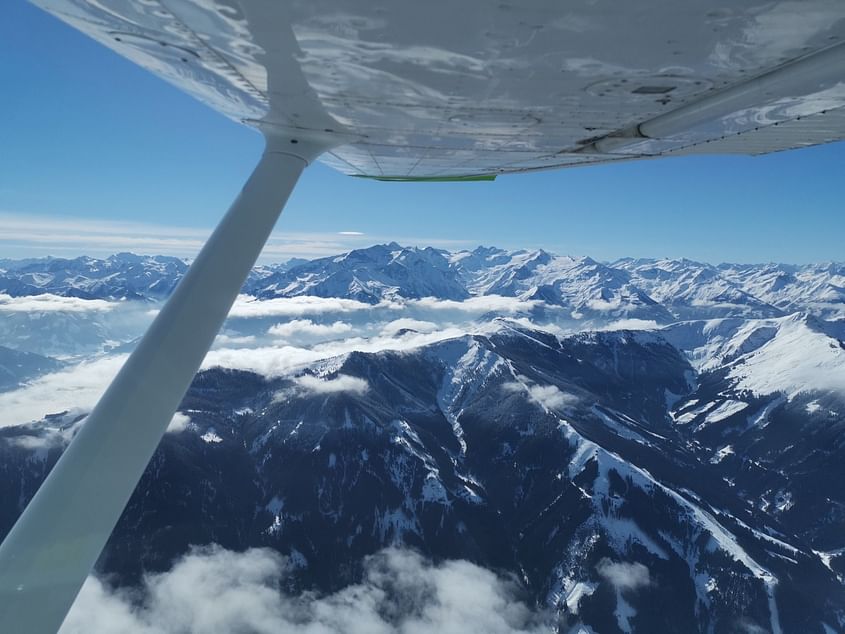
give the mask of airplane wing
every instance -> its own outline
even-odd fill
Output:
[[[636,2],[523,0],[406,1],[267,0],[33,0],[59,18],[234,119],[264,129],[335,131],[355,138],[325,154],[320,160],[349,175],[408,180],[493,175],[637,158],[720,152],[757,154],[842,139],[845,135],[845,8],[840,0],[680,2],[645,0]]]
[[[353,176],[391,180],[490,180],[497,175],[626,160],[719,152],[762,153],[845,139],[845,4],[840,0],[716,0],[712,2],[576,0],[366,0],[33,0],[37,5],[228,116],[260,130],[268,145],[249,181],[145,335],[0,546],[0,631],[33,633],[56,632],[101,551],[303,169],[315,158]]]

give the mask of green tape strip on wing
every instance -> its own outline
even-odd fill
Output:
[[[361,175],[354,175],[355,177],[388,182],[464,182],[495,181],[496,174],[483,174],[481,175],[448,176],[412,177],[414,176],[383,176]]]

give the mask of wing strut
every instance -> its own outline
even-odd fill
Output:
[[[287,138],[271,139],[256,168],[242,190],[140,342],[0,546],[0,630],[11,633],[52,634],[58,630],[86,578],[98,558],[133,491],[276,222],[304,167],[330,144]]]

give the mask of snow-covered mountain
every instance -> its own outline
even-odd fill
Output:
[[[361,579],[365,558],[387,546],[411,547],[434,560],[465,559],[516,579],[531,604],[550,616],[559,633],[746,632],[845,634],[845,316],[842,265],[718,265],[681,260],[623,260],[607,265],[588,258],[489,248],[451,252],[388,244],[319,260],[256,267],[206,369],[198,375],[100,560],[99,569],[118,585],[134,584],[145,571],[166,570],[193,545],[215,543],[235,551],[264,546],[287,556],[293,591],[333,592]],[[12,409],[36,395],[97,394],[99,382],[119,365],[115,351],[125,351],[185,269],[181,261],[120,255],[109,259],[1,261],[0,346],[0,404]],[[41,421],[0,428],[0,536],[5,533],[80,425],[88,408],[70,398]],[[69,355],[85,359],[85,376],[74,381],[74,365],[49,358]]]
[[[630,259],[626,258],[612,263],[613,267],[628,271],[634,282],[681,319],[724,317],[774,317],[804,310],[823,318],[845,317],[845,265],[838,263],[811,264],[802,266],[782,264],[757,264],[749,265],[723,264],[716,266],[684,259],[674,260]]]
[[[498,295],[540,300],[550,305],[565,307],[574,320],[594,320],[641,319],[667,323],[673,321],[673,316],[663,307],[634,284],[627,272],[607,266],[587,257],[556,256],[541,250],[507,252],[495,249],[480,248],[470,252],[458,252],[451,255],[450,260],[471,293],[475,295]]]
[[[0,260],[0,293],[15,297],[36,295],[47,293],[68,297],[75,297],[87,299],[162,299],[169,295],[188,267],[184,260],[167,256],[140,256],[129,253],[120,253],[104,259],[81,257],[73,259],[53,258],[22,260]]]
[[[452,252],[430,248],[403,247],[393,242],[310,261],[299,260],[255,267],[244,288],[245,293],[261,298],[311,296],[353,299],[373,304],[398,298],[415,299],[426,297],[455,300],[492,295],[538,300],[569,312],[573,320],[595,325],[621,319],[641,319],[667,324],[680,320],[734,317],[753,318],[779,317],[796,312],[807,312],[826,319],[845,318],[845,264],[829,263],[798,266],[778,264],[748,265],[722,264],[717,266],[686,260],[622,259],[606,265],[587,257],[558,256],[544,251],[508,251],[491,247]],[[49,293],[61,296],[94,299],[137,299],[160,300],[170,293],[187,267],[186,262],[171,257],[119,254],[103,260],[84,257],[75,259],[0,260],[0,295],[25,296]]]
[[[719,269],[723,277],[742,286],[747,292],[777,307],[785,312],[807,310],[821,317],[845,316],[842,307],[845,300],[845,266],[841,263],[822,263],[802,266],[780,264],[758,265],[720,265]]]
[[[845,518],[845,493],[839,484],[845,477],[845,467],[840,452],[843,447],[845,384],[845,325],[797,314],[788,317],[763,320],[716,320],[675,324],[661,331],[662,337],[684,352],[699,372],[693,389],[684,395],[672,396],[669,414],[691,449],[722,471],[722,477],[745,501],[776,517],[794,534],[808,541],[820,553],[840,550]]]
[[[399,352],[350,353],[316,362],[279,379],[217,368],[200,373],[181,407],[182,422],[167,434],[101,559],[102,570],[130,582],[144,570],[166,569],[189,545],[214,542],[235,550],[264,545],[289,555],[300,587],[331,591],[358,578],[363,557],[389,545],[410,546],[433,558],[462,558],[516,575],[534,601],[550,610],[560,633],[587,626],[596,632],[837,632],[845,629],[845,562],[839,552],[845,531],[842,427],[845,385],[802,386],[804,370],[763,385],[760,357],[812,345],[829,376],[845,378],[844,344],[812,318],[780,318],[762,322],[757,329],[727,320],[683,324],[650,331],[585,332],[562,337],[499,319],[470,334]],[[72,412],[34,425],[0,429],[1,525],[6,530],[82,418]]]
[[[249,292],[261,298],[303,296],[340,297],[372,303],[397,297],[412,299],[431,297],[460,300],[468,297],[469,293],[457,279],[443,252],[430,248],[404,248],[395,243],[351,251],[340,256],[323,258],[281,270],[263,278],[254,280]]]
[[[713,266],[688,260],[640,260],[626,259],[615,262],[612,266],[629,272],[633,281],[668,309],[678,319],[689,319],[737,316],[750,317],[770,317],[783,315],[781,310],[743,289],[741,284],[729,279]]]

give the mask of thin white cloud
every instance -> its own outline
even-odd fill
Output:
[[[409,318],[401,318],[390,321],[381,328],[381,334],[385,336],[392,336],[403,330],[411,330],[424,333],[429,333],[436,330],[440,327],[434,322]]]
[[[651,581],[648,568],[640,563],[616,562],[606,558],[601,558],[596,567],[598,574],[611,584],[615,590],[616,598],[616,606],[614,611],[619,629],[624,632],[632,632],[630,620],[637,613],[624,597],[623,592],[630,592],[650,585]]]
[[[618,590],[635,590],[639,588],[645,587],[651,584],[649,569],[644,565],[640,563],[616,562],[604,557],[599,562],[596,567],[599,574]]]
[[[226,334],[222,333],[216,336],[214,344],[217,346],[251,346],[257,344],[257,338],[253,335],[244,335]]]
[[[258,634],[422,634],[428,632],[460,632],[464,634],[537,634],[550,631],[547,616],[521,603],[515,583],[467,561],[455,560],[434,564],[409,551],[389,549],[366,559],[363,581],[322,597],[308,592],[295,596],[278,590],[291,575],[292,564],[270,549],[251,549],[239,554],[213,546],[195,550],[179,560],[169,572],[145,575],[141,593],[114,591],[93,576],[88,578],[61,629],[61,634],[220,634],[232,632],[252,632]]]
[[[449,311],[469,317],[482,315],[487,313],[504,314],[512,314],[530,311],[542,303],[537,300],[522,300],[518,298],[490,295],[492,296],[473,297],[463,300],[447,300],[431,297],[407,300],[400,299],[384,300],[376,304],[370,304],[351,299],[302,296],[283,298],[260,299],[247,295],[239,295],[229,315],[238,318],[283,317],[300,317],[312,315],[343,314],[366,312],[371,315],[384,311],[407,311],[424,317],[427,312],[439,315]]]
[[[401,308],[401,304],[382,302],[376,306],[355,300],[339,298],[328,298],[309,296],[303,296],[287,298],[258,299],[248,295],[239,295],[229,315],[230,318],[297,317],[308,315],[317,315],[333,313],[346,313],[373,310],[377,308]]]
[[[188,227],[138,222],[18,213],[0,212],[0,246],[7,257],[36,257],[48,255],[59,255],[71,257],[82,255],[101,256],[126,251],[191,258],[195,257],[212,231],[212,227]],[[370,235],[355,231],[327,232],[292,232],[282,230],[271,235],[259,257],[262,262],[282,261],[295,257],[312,258],[330,256],[374,243],[397,241],[403,244],[426,245],[449,247],[470,245],[471,241],[430,239],[423,237],[407,237]],[[228,201],[220,201],[222,210]]]
[[[578,398],[573,395],[562,392],[557,386],[551,385],[545,385],[531,384],[526,377],[522,377],[517,381],[505,382],[502,387],[505,391],[512,392],[525,392],[528,398],[546,410],[558,410],[564,407],[573,405],[578,402]]]
[[[189,416],[180,412],[176,412],[172,418],[166,430],[166,433],[180,433],[189,427],[192,423],[192,422]]]
[[[507,323],[513,323],[526,328],[534,330],[540,330],[559,336],[570,334],[572,330],[567,330],[554,323],[537,324],[527,317],[512,317],[507,319]]]
[[[184,227],[138,222],[95,220],[80,218],[4,213],[0,213],[0,243],[6,253],[20,258],[61,253],[67,255],[108,255],[118,251],[130,251],[192,258],[197,254],[211,232],[211,227]],[[287,259],[291,257],[319,257],[333,255],[362,245],[363,234],[328,232],[282,232],[270,236],[262,255],[263,260]]]
[[[352,338],[335,342],[328,342],[314,346],[313,351],[322,354],[322,358],[326,358],[355,351],[369,353],[375,353],[389,350],[398,351],[406,351],[448,339],[463,336],[474,329],[449,326],[435,331],[425,333],[407,332],[400,336],[387,337],[383,336],[378,336],[367,338]]]
[[[324,324],[316,323],[308,319],[295,319],[288,322],[279,323],[272,326],[268,329],[268,334],[276,337],[285,338],[289,338],[297,335],[316,336],[320,337],[333,336],[350,333],[353,329],[352,325],[342,321],[338,321],[328,324]]]
[[[361,395],[367,392],[369,385],[366,380],[348,375],[342,374],[338,374],[335,378],[329,379],[325,379],[311,375],[303,375],[294,379],[297,386],[307,392],[320,395],[325,394],[333,394],[346,392]]]
[[[563,393],[560,389],[553,385],[533,385],[528,388],[529,397],[537,403],[549,410],[556,410],[566,405],[572,404],[576,401],[575,397]]]
[[[61,296],[47,293],[38,295],[15,297],[0,293],[0,313],[26,313],[49,312],[62,312],[73,313],[96,312],[101,313],[113,310],[118,304],[114,302],[98,299],[86,299]]]
[[[29,426],[18,435],[7,437],[8,443],[29,451],[44,451],[55,448],[63,448],[70,442],[85,421],[86,412],[74,409],[69,411],[60,419]]]
[[[621,306],[621,300],[617,298],[609,301],[601,299],[594,299],[585,301],[585,306],[590,309],[601,312],[605,311],[618,310]]]
[[[202,364],[202,369],[218,367],[254,372],[269,377],[276,377],[283,376],[297,369],[331,355],[325,355],[307,348],[284,345],[285,346],[264,346],[252,348],[220,348],[211,350],[206,356]]]
[[[537,300],[523,300],[518,298],[494,295],[471,297],[464,300],[450,300],[428,297],[415,300],[408,300],[408,306],[441,311],[452,310],[482,314],[489,312],[501,314],[510,314],[530,311],[544,302]]]
[[[660,326],[656,321],[632,318],[627,319],[621,319],[610,323],[598,329],[601,330],[608,331],[623,330],[650,330],[660,328]]]
[[[0,213],[0,242],[5,252],[20,257],[63,254],[68,255],[109,255],[119,251],[132,251],[189,257],[195,256],[210,233],[210,228],[194,228],[158,225],[137,222],[97,220],[67,217],[4,213]]]

